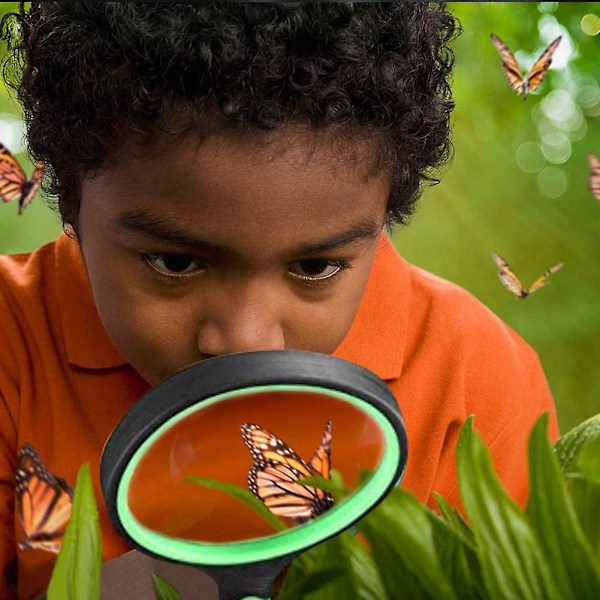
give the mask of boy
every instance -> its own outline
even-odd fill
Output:
[[[0,554],[3,569],[17,553],[19,597],[27,598],[46,588],[55,555],[16,548],[22,540],[14,488],[16,455],[25,443],[32,444],[49,471],[73,484],[80,464],[90,462],[99,499],[98,462],[104,442],[120,418],[150,386],[195,361],[232,352],[285,348],[331,353],[369,368],[386,381],[400,402],[408,432],[410,455],[403,486],[434,507],[434,491],[459,504],[453,454],[459,428],[470,413],[491,451],[500,477],[518,503],[526,500],[525,446],[532,425],[543,410],[552,412],[552,436],[558,435],[552,400],[536,355],[521,339],[464,290],[404,262],[383,232],[384,226],[407,221],[425,179],[448,156],[451,54],[448,46],[457,26],[444,7],[420,3],[303,3],[285,4],[71,3],[35,3],[19,17],[20,31],[11,44],[25,64],[13,81],[25,111],[31,153],[48,167],[47,190],[56,197],[67,234],[30,255],[0,258]],[[112,527],[100,503],[104,561],[128,550]]]

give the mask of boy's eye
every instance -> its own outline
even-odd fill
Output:
[[[344,269],[350,267],[347,263],[340,261],[320,259],[308,259],[295,262],[290,268],[289,272],[292,276],[308,282],[322,281],[333,277]]]
[[[196,273],[205,269],[203,264],[197,262],[190,254],[145,254],[143,257],[146,263],[161,274],[173,277],[184,276]]]

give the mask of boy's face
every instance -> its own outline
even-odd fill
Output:
[[[222,136],[210,139],[201,146],[185,142],[153,158],[140,158],[132,148],[120,152],[114,165],[82,181],[80,210],[77,225],[86,266],[99,314],[111,339],[137,371],[152,385],[192,363],[211,356],[249,350],[296,349],[332,354],[348,332],[362,297],[384,222],[389,185],[387,174],[380,174],[367,180],[362,169],[338,159],[326,143],[310,154],[309,138],[281,134],[279,152],[260,151],[246,141]]]

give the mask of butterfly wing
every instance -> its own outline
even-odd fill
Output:
[[[520,298],[524,298],[527,293],[524,289],[520,281],[514,273],[510,266],[499,255],[492,251],[492,257],[498,268],[498,275],[502,284],[511,292]]]
[[[502,69],[512,88],[517,94],[521,94],[523,92],[526,82],[514,56],[510,49],[505,45],[499,37],[492,33],[490,37],[494,45],[498,51],[502,60]]]
[[[558,263],[547,270],[532,284],[528,290],[529,295],[530,294],[548,283],[548,277],[552,274],[556,272],[563,267],[563,263]]]
[[[31,204],[35,196],[41,185],[45,171],[44,163],[38,162],[33,172],[31,179],[25,182],[22,187],[22,195],[19,202],[18,214],[22,214],[25,209]]]
[[[23,193],[23,186],[26,180],[25,174],[19,164],[6,147],[0,143],[0,198],[6,202],[22,197]]]
[[[64,532],[71,514],[73,494],[73,489],[66,481],[51,474],[41,462],[34,448],[29,444],[25,444],[20,450],[17,461],[16,484],[16,493],[18,510],[25,539],[18,545],[23,549],[40,549],[57,553],[60,549]]]
[[[600,200],[600,161],[597,157],[592,154],[588,154],[588,163],[590,168],[589,177],[589,188],[592,194],[596,199]]]
[[[297,483],[298,479],[307,475],[286,464],[282,463],[266,463],[262,465],[254,465],[250,471],[248,479],[250,490],[263,501],[265,505],[273,514],[294,520],[307,520],[325,511],[320,510],[325,496],[324,491]]]
[[[528,91],[535,91],[542,82],[552,62],[552,56],[560,42],[563,36],[559,36],[544,50],[527,75],[526,79]]]
[[[328,420],[319,446],[309,461],[311,468],[318,474],[324,478],[329,479],[330,477],[331,465],[331,450],[332,432],[331,434],[332,421]]]
[[[333,503],[333,499],[329,493],[311,486],[305,486],[298,483],[299,479],[317,474],[290,446],[266,430],[254,424],[244,423],[241,428],[242,436],[252,455],[254,464],[248,475],[249,488],[269,509],[273,514],[301,522],[305,521],[326,511]]]

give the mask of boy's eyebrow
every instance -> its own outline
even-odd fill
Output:
[[[116,222],[119,228],[143,234],[147,236],[177,245],[199,248],[231,254],[236,254],[230,249],[199,238],[187,232],[178,225],[173,223],[162,217],[156,216],[142,210],[129,210],[120,215]],[[341,232],[329,238],[311,243],[305,244],[293,250],[292,254],[299,255],[313,254],[348,244],[355,241],[366,239],[374,239],[381,231],[382,225],[374,219],[362,219]]]

